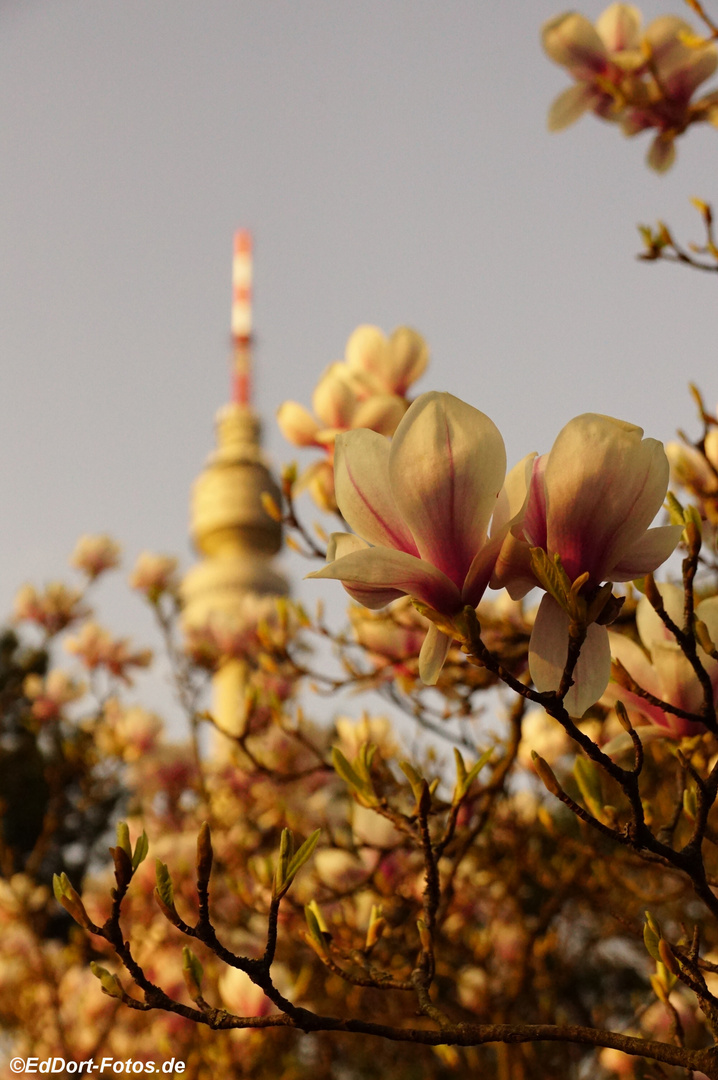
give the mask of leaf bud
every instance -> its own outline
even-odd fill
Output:
[[[555,796],[559,796],[561,790],[557,780],[552,770],[546,761],[532,749],[532,759],[535,771],[549,792]]]
[[[196,1002],[201,996],[201,983],[203,975],[203,968],[201,963],[189,947],[185,945],[182,950],[182,968],[183,976],[188,993],[191,999]]]
[[[620,723],[626,732],[631,733],[633,729],[625,706],[623,702],[618,699],[615,704],[615,712]]]
[[[660,955],[661,962],[673,976],[678,977],[681,971],[679,963],[668,943],[665,939],[661,938],[658,943],[658,951]]]
[[[117,976],[111,973],[105,968],[92,960],[90,967],[92,974],[100,981],[103,992],[107,995],[116,999],[123,1000],[125,995],[121,984]]]
[[[203,822],[198,835],[197,846],[197,882],[198,888],[205,890],[209,882],[213,859],[213,851],[209,823]]]

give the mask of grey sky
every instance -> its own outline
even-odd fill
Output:
[[[714,129],[696,130],[679,144],[679,162],[665,178],[649,173],[643,162],[648,138],[630,140],[589,116],[560,136],[546,133],[545,111],[568,80],[540,51],[539,26],[562,8],[552,1],[296,0],[0,0],[0,312],[3,388],[0,404],[0,606],[7,612],[18,584],[60,576],[79,533],[109,531],[124,544],[128,569],[141,549],[174,551],[190,562],[186,533],[188,488],[213,443],[213,414],[227,397],[231,246],[235,227],[249,227],[255,235],[257,405],[267,419],[266,443],[276,462],[295,456],[272,425],[275,408],[288,396],[307,403],[315,381],[359,322],[415,325],[430,342],[434,362],[418,389],[448,389],[490,414],[504,433],[511,463],[530,449],[546,450],[562,424],[583,410],[605,412],[643,425],[651,436],[670,439],[676,426],[695,427],[686,382],[698,381],[711,405],[718,396],[715,338],[715,277],[636,262],[636,222],[665,217],[684,238],[701,238],[690,195],[714,198],[718,139]],[[147,638],[148,622],[119,586],[106,587],[108,621],[119,630]],[[672,9],[652,2],[642,7],[647,20]],[[588,0],[580,8],[593,19],[606,5]],[[314,596],[318,586],[304,583],[302,596]]]

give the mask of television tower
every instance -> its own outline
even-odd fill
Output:
[[[246,596],[287,595],[288,581],[272,564],[282,542],[281,525],[267,514],[260,499],[265,491],[280,505],[280,492],[261,452],[261,424],[251,405],[252,313],[252,241],[250,233],[243,229],[234,235],[231,320],[232,350],[231,400],[216,413],[216,449],[211,453],[201,474],[192,485],[190,512],[190,535],[200,560],[186,575],[181,586],[184,628],[211,626],[214,621],[237,627],[246,616]],[[220,729],[230,735],[240,734],[243,721],[243,704],[247,673],[245,661],[234,659],[223,664],[213,679],[213,714]]]

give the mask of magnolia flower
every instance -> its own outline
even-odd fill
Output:
[[[119,564],[121,549],[119,544],[106,534],[98,535],[84,535],[80,537],[69,560],[71,566],[82,571],[92,581],[105,571],[114,568]]]
[[[670,468],[661,442],[642,438],[643,430],[630,424],[598,414],[584,414],[569,422],[560,432],[549,454],[535,459],[525,515],[504,542],[491,586],[504,586],[515,600],[540,583],[531,569],[530,548],[542,548],[552,558],[558,554],[571,582],[588,572],[580,594],[590,599],[603,582],[624,582],[643,576],[661,565],[679,542],[682,526],[648,527],[664,502]],[[569,616],[551,595],[544,595],[533,627],[529,649],[529,667],[538,691],[557,691],[568,656]],[[602,695],[610,676],[610,652],[606,628],[591,622],[573,675],[574,683],[563,702],[571,715],[580,716]]]
[[[715,91],[694,102],[690,101],[697,87],[713,74],[718,64],[718,52],[713,44],[698,45],[689,23],[673,15],[659,17],[650,24],[645,33],[644,48],[648,56],[650,76],[647,81],[646,100],[628,101],[628,107],[621,123],[624,134],[631,136],[649,128],[656,128],[657,132],[648,151],[647,163],[658,172],[666,171],[675,161],[675,138],[692,123],[700,121],[715,122],[718,105],[718,95]]]
[[[620,88],[627,89],[627,84],[645,61],[640,48],[641,14],[634,6],[616,3],[611,5],[598,19],[595,26],[582,14],[571,12],[554,17],[545,24],[542,31],[543,48],[553,61],[566,68],[577,82],[559,95],[549,110],[548,125],[550,130],[560,130],[577,120],[584,112],[590,110],[605,118],[616,119],[620,110]]]
[[[43,723],[60,718],[63,706],[82,697],[86,690],[85,684],[73,679],[60,669],[53,669],[45,677],[35,674],[27,675],[23,687],[25,695],[32,701],[32,714],[39,721]]]
[[[25,584],[19,589],[14,602],[14,618],[18,621],[30,621],[35,623],[50,635],[57,634],[73,622],[87,614],[87,610],[81,606],[82,591],[70,589],[60,582],[51,582],[42,592],[38,592],[32,584]]]
[[[646,597],[642,597],[637,606],[636,625],[643,648],[625,635],[614,633],[609,634],[612,657],[617,660],[639,686],[657,698],[686,711],[700,713],[703,702],[703,689],[691,665],[675,639]],[[685,719],[664,710],[612,681],[602,699],[611,705],[620,699],[627,709],[634,725],[640,727],[642,739],[664,736],[676,738],[697,734],[705,730],[702,723]],[[676,625],[683,626],[684,593],[682,589],[670,584],[658,585],[667,612]],[[711,597],[696,605],[695,617],[705,623],[712,640],[718,642],[718,597]],[[710,658],[699,647],[699,657],[713,684],[714,700],[718,700],[718,662]]]
[[[152,651],[148,649],[132,651],[128,639],[113,639],[109,633],[94,622],[88,622],[83,625],[78,635],[65,641],[65,647],[68,652],[77,656],[88,670],[94,670],[103,666],[111,675],[119,677],[129,685],[133,685],[127,669],[131,667],[148,667],[152,660]]]
[[[408,327],[398,327],[388,339],[378,327],[362,325],[353,332],[347,343],[344,362],[333,363],[324,372],[313,394],[313,416],[304,406],[292,401],[285,402],[278,411],[277,418],[280,429],[287,440],[297,446],[316,446],[326,451],[328,458],[311,465],[298,481],[297,492],[308,488],[319,507],[331,511],[336,511],[332,471],[332,456],[336,436],[343,431],[366,428],[391,436],[409,406],[405,396],[409,387],[423,372],[428,362],[428,349],[422,336]]]
[[[542,34],[544,49],[552,60],[566,68],[576,82],[555,100],[549,111],[548,123],[550,130],[561,130],[590,110],[605,119],[620,122],[625,135],[634,135],[650,127],[658,131],[648,152],[647,163],[658,171],[666,171],[675,159],[674,139],[695,121],[715,121],[718,96],[714,91],[695,103],[690,100],[698,86],[713,73],[718,62],[718,53],[713,45],[701,42],[684,20],[672,15],[657,18],[641,33],[641,13],[632,5],[613,3],[598,19],[595,26],[582,15],[572,12],[555,17],[545,24]]]
[[[131,587],[143,593],[152,603],[156,603],[161,595],[168,592],[175,593],[177,586],[177,579],[176,575],[178,560],[174,557],[148,552],[144,552],[139,555],[129,578],[129,583]]]
[[[327,555],[329,565],[309,577],[340,579],[351,596],[367,607],[377,609],[406,594],[451,620],[466,604],[476,608],[489,582],[502,541],[525,493],[525,462],[516,467],[504,488],[506,461],[503,439],[490,418],[449,394],[432,392],[420,396],[410,407],[391,440],[367,429],[344,434],[336,440],[336,496],[342,515],[357,535],[333,533]],[[420,653],[420,673],[424,683],[435,684],[452,640],[451,634],[431,623]]]

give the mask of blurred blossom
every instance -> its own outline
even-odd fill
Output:
[[[550,452],[534,461],[527,507],[522,521],[512,529],[501,551],[492,583],[493,587],[505,586],[511,596],[518,599],[540,583],[532,571],[530,548],[541,548],[552,558],[558,554],[571,583],[585,572],[590,576],[579,592],[589,600],[603,582],[625,582],[652,572],[666,560],[680,539],[682,526],[649,527],[664,502],[670,468],[661,442],[644,438],[642,428],[599,414],[582,414],[563,427]],[[568,656],[569,615],[548,592],[541,601],[531,636],[528,663],[538,691],[557,691]],[[564,705],[571,715],[580,716],[602,695],[610,676],[610,653],[606,628],[595,622],[590,624]]]
[[[355,330],[347,343],[344,361],[332,364],[324,372],[314,392],[312,402],[315,415],[296,402],[285,402],[278,411],[278,424],[286,440],[298,446],[316,446],[326,451],[328,459],[311,465],[300,478],[296,487],[297,494],[307,487],[320,508],[331,511],[337,510],[334,494],[332,461],[335,438],[341,432],[365,427],[385,435],[392,435],[409,405],[405,396],[408,389],[424,371],[428,362],[428,348],[422,336],[408,327],[399,327],[388,339],[378,327],[363,325]]]
[[[132,651],[128,639],[113,639],[109,633],[93,621],[84,624],[78,635],[65,641],[65,647],[69,653],[76,655],[88,670],[104,668],[112,675],[120,678],[129,685],[133,684],[127,669],[134,667],[141,668],[148,667],[152,660],[152,652],[148,649]]]
[[[135,762],[154,750],[163,730],[162,720],[155,714],[139,706],[124,706],[114,697],[105,702],[101,718],[92,724],[92,732],[100,753],[104,756],[121,758],[128,763]]]
[[[718,60],[716,47],[698,38],[686,22],[673,15],[658,17],[642,32],[640,11],[632,5],[614,3],[599,17],[595,26],[584,16],[573,11],[553,18],[544,25],[542,35],[544,49],[552,60],[566,69],[576,83],[561,93],[550,108],[548,122],[550,130],[561,130],[589,111],[608,121],[620,123],[623,133],[630,136],[649,128],[657,131],[647,154],[647,163],[658,172],[666,171],[675,159],[675,139],[693,123],[707,121],[715,124],[718,117],[718,92],[714,91],[695,101],[691,100],[699,85],[714,73]]]
[[[535,708],[528,711],[522,720],[521,741],[518,754],[519,760],[524,768],[532,769],[532,751],[536,752],[551,765],[555,765],[558,760],[572,750],[573,743],[559,723],[547,714],[543,709]]]
[[[39,885],[28,875],[21,873],[16,873],[8,879],[0,876],[0,911],[1,915],[13,917],[42,910],[47,902],[49,895],[49,889],[44,885]]]
[[[80,590],[70,589],[60,582],[53,582],[46,586],[43,592],[38,592],[32,584],[25,584],[19,589],[14,602],[14,617],[16,621],[30,621],[41,627],[50,636],[58,633],[72,623],[87,614],[87,610],[81,606],[82,594]]]
[[[58,719],[61,714],[63,706],[82,697],[86,691],[86,684],[73,679],[61,669],[53,669],[44,677],[34,674],[26,677],[23,688],[26,695],[32,702],[32,715],[42,723]]]
[[[337,743],[342,752],[349,761],[354,760],[358,755],[362,746],[367,743],[376,745],[383,758],[388,761],[399,751],[394,735],[393,726],[387,717],[370,717],[365,713],[359,721],[344,717],[336,720],[335,725],[338,738]]]
[[[602,1068],[608,1071],[621,1080],[628,1080],[636,1076],[636,1070],[638,1063],[638,1059],[634,1056],[612,1048],[604,1048],[600,1051],[598,1059]],[[632,1032],[627,1032],[627,1034],[635,1034]]]
[[[248,592],[238,598],[236,609],[231,612],[215,612],[205,623],[184,623],[185,651],[196,662],[206,667],[212,668],[225,659],[256,659],[263,652],[283,651],[299,629],[300,617],[295,606],[280,597]]]
[[[236,968],[226,968],[219,977],[218,984],[219,992],[225,1007],[229,1012],[239,1016],[264,1016],[273,1011],[274,1006],[261,989],[254,983],[246,973]],[[273,978],[275,973],[273,968]]]
[[[121,550],[120,545],[109,536],[104,534],[98,535],[84,535],[80,537],[69,560],[71,566],[82,571],[92,581],[102,573],[119,565]]]
[[[367,868],[359,857],[352,852],[331,847],[317,849],[313,858],[314,862],[313,869],[316,876],[327,889],[344,892],[355,887],[367,878],[368,874]]]
[[[308,577],[339,579],[352,597],[370,609],[380,608],[406,594],[443,616],[457,616],[466,604],[476,608],[487,586],[503,540],[524,499],[526,488],[526,461],[519,463],[504,485],[506,462],[503,439],[489,417],[449,394],[432,392],[420,396],[406,413],[391,441],[369,430],[346,433],[337,440],[335,477],[338,503],[343,516],[356,534],[333,533],[327,552],[328,565]],[[436,684],[452,640],[451,634],[431,623],[420,652],[419,669],[424,683]]]
[[[396,601],[387,608],[377,611],[372,611],[362,606],[350,605],[348,612],[355,638],[365,650],[376,667],[381,667],[390,664],[394,665],[417,658],[429,626],[428,620],[416,610],[407,596]]]
[[[168,592],[174,594],[178,587],[177,570],[178,562],[176,558],[164,555],[147,552],[143,552],[139,556],[129,578],[129,583],[131,587],[143,593],[152,603],[156,603],[160,596]]]
[[[636,613],[636,626],[643,649],[626,635],[615,633],[609,634],[611,654],[629,674],[636,684],[657,698],[686,711],[700,713],[703,701],[703,690],[694,670],[672,634],[644,595],[639,601]],[[679,717],[652,704],[637,694],[612,681],[606,690],[603,700],[610,705],[620,699],[628,710],[631,720],[640,731],[642,740],[664,736],[677,739],[704,732],[704,724]],[[669,616],[679,626],[683,625],[684,594],[682,589],[672,584],[660,584],[658,588]],[[718,597],[712,597],[698,603],[695,610],[696,618],[706,624],[712,641],[718,642]],[[718,661],[711,659],[699,646],[698,654],[713,686],[714,701],[718,702]],[[629,735],[619,736],[612,745],[628,745]]]
[[[696,495],[714,495],[718,490],[718,476],[703,453],[694,447],[686,444],[673,441],[666,444],[665,449],[670,465],[672,478],[674,482],[686,488]]]

